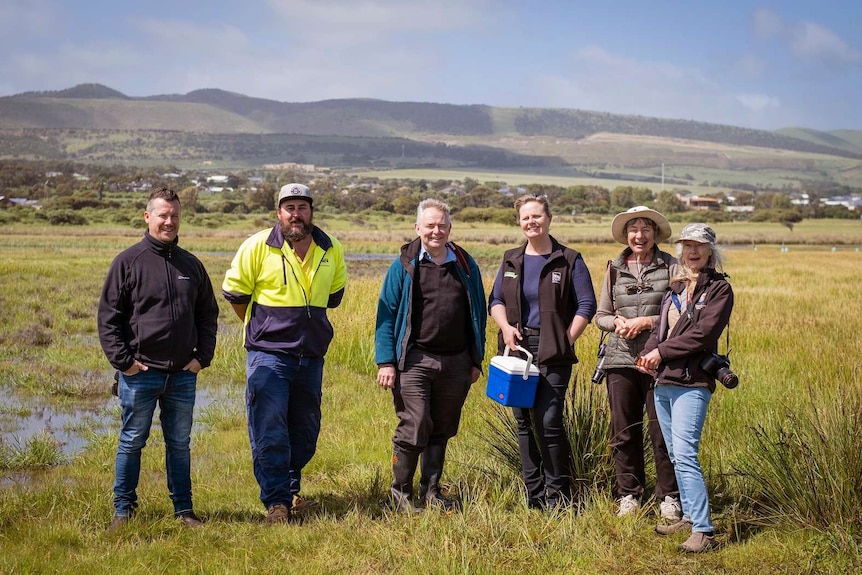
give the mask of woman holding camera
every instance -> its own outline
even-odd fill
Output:
[[[612,235],[616,241],[627,246],[618,257],[609,262],[603,283],[596,316],[596,325],[605,332],[610,332],[602,365],[607,377],[607,392],[611,416],[611,446],[614,459],[618,516],[634,513],[640,508],[646,485],[644,437],[644,409],[648,417],[648,429],[656,470],[655,494],[658,501],[661,520],[676,522],[682,518],[678,489],[674,471],[656,414],[653,393],[654,379],[636,368],[635,361],[642,351],[654,323],[658,321],[661,301],[671,276],[678,268],[676,258],[658,248],[658,244],[671,237],[671,227],[663,214],[643,206],[636,206],[615,216],[611,225]]]
[[[638,364],[642,370],[655,375],[656,385],[654,393],[657,414],[674,468],[680,491],[683,517],[678,523],[656,526],[656,532],[661,535],[691,530],[691,536],[678,548],[685,552],[702,552],[717,546],[711,521],[706,484],[699,461],[699,445],[709,402],[716,386],[715,355],[721,334],[729,323],[734,301],[733,291],[722,270],[722,257],[716,245],[716,235],[712,228],[702,223],[686,225],[676,241],[681,272],[672,279],[663,299],[658,326],[652,331]]]
[[[531,352],[540,373],[534,408],[512,408],[517,425],[518,443],[529,508],[552,509],[566,505],[571,497],[570,446],[563,419],[565,398],[576,357],[573,346],[596,312],[596,300],[589,271],[580,253],[561,244],[550,235],[551,213],[546,196],[523,195],[515,203],[517,218],[527,242],[520,246],[506,251],[489,299],[490,314],[500,329],[498,340],[499,352],[521,346]]]

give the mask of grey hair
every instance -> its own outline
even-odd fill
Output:
[[[708,244],[711,252],[705,267],[712,268],[723,272],[723,267],[724,261],[723,250],[715,244]],[[680,241],[676,245],[676,253],[678,258],[681,258],[683,245]]]
[[[451,224],[450,207],[443,201],[433,198],[428,198],[418,203],[416,224],[419,225],[421,222],[421,217],[426,209],[433,208],[442,212],[445,216],[447,223]]]

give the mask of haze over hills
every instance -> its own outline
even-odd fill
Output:
[[[760,188],[814,181],[823,186],[862,187],[862,131],[842,130],[823,132],[801,128],[769,131],[676,119],[665,119],[568,109],[516,108],[419,102],[394,102],[370,99],[348,99],[295,103],[256,98],[219,89],[196,90],[189,93],[131,97],[102,84],[82,84],[64,90],[24,93],[0,98],[0,159],[71,160],[98,163],[163,163],[241,167],[290,162],[353,168],[490,169],[656,182],[667,178],[670,183],[746,183]]]
[[[83,84],[64,90],[49,92],[29,92],[0,98],[0,124],[5,128],[64,128],[154,130],[168,129],[214,133],[299,134],[321,136],[380,137],[410,137],[433,134],[455,136],[548,136],[562,138],[582,138],[599,133],[607,133],[674,138],[742,146],[756,146],[858,158],[862,159],[862,133],[855,131],[822,132],[805,129],[787,129],[774,132],[684,120],[663,119],[566,109],[522,108],[502,108],[479,105],[459,105],[419,102],[394,102],[366,99],[329,100],[307,103],[290,103],[251,97],[218,89],[201,89],[182,95],[161,95],[133,98],[101,84]]]

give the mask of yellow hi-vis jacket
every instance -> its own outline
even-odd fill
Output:
[[[346,269],[342,244],[315,226],[312,232],[313,245],[306,256],[312,258],[311,276],[305,281],[302,264],[282,235],[281,224],[277,223],[271,230],[262,230],[244,241],[234,257],[230,268],[226,273],[222,288],[224,297],[232,304],[249,304],[245,318],[244,344],[247,349],[287,353],[301,356],[324,357],[333,336],[333,328],[327,317],[327,308],[336,308],[341,302],[346,282]]]

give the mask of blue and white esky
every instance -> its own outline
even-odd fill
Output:
[[[218,88],[256,97],[292,102],[356,98],[519,107],[554,107],[692,120],[764,129],[803,127],[821,130],[862,129],[862,5],[859,0],[685,1],[657,0],[141,0],[0,0],[0,96],[35,90],[61,90],[80,83],[101,83],[131,96],[182,94],[200,88]]]

